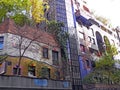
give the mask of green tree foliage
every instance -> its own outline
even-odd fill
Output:
[[[13,20],[17,23],[15,24],[21,25],[19,26],[26,24],[24,23],[28,23],[28,21],[31,22],[30,20],[32,20],[30,19],[34,20],[35,23],[39,23],[43,20],[45,20],[44,15],[44,8],[45,10],[44,3],[43,4],[42,0],[0,0],[0,22],[1,22],[6,18],[10,18],[15,19]],[[47,9],[48,9],[48,4],[45,4]]]
[[[95,15],[95,18],[101,22],[106,25],[110,25],[107,27],[112,27],[110,19],[106,18],[107,17],[97,15],[95,11],[93,10],[92,9],[91,13],[94,17]]]
[[[96,62],[96,69],[102,69],[106,70],[107,69],[111,69],[113,66],[115,62],[112,58],[111,55],[108,54],[102,57],[97,61]]]
[[[67,41],[69,36],[68,32],[67,32],[62,29],[64,26],[65,25],[61,22],[51,21],[47,23],[47,30],[48,32],[53,34],[54,36],[55,34],[56,40],[59,44],[61,49],[61,55],[62,59],[61,57],[62,62],[60,63],[62,63],[61,70],[63,73],[63,79],[64,77],[65,76],[66,76],[67,71],[66,73],[68,67],[66,66],[68,65],[67,58],[68,58],[67,55],[67,51],[66,47],[67,45]]]
[[[6,17],[10,17],[16,15],[17,14],[21,14],[25,9],[26,14],[28,10],[28,6],[29,6],[31,5],[26,6],[27,3],[28,5],[28,0],[1,0],[0,3],[0,12],[1,14],[2,12],[2,16],[0,13],[0,20],[2,20],[4,18],[5,20]],[[30,11],[30,8],[29,9]],[[3,14],[3,12],[4,12],[4,13]]]
[[[11,18],[14,19],[15,23],[20,26],[24,26],[25,24],[30,25],[30,19],[26,16],[23,14],[16,14]]]
[[[61,27],[64,27],[64,24],[61,22],[51,21],[47,23],[47,31],[55,35],[56,34],[60,33],[61,31]]]
[[[51,33],[56,36],[56,38],[58,42],[61,46],[62,47],[66,47],[66,42],[68,38],[69,35],[68,34],[66,31],[62,30],[62,27],[64,27],[64,24],[61,22],[52,21],[48,22],[47,26],[47,30],[50,34]]]
[[[32,11],[32,16],[35,22],[38,23],[41,21],[45,20],[44,15],[44,8],[42,0],[31,0],[32,2],[32,8],[33,6]]]
[[[6,58],[9,56],[6,54],[4,55],[0,55],[0,63],[1,63],[6,60]]]
[[[107,51],[107,53],[108,53],[112,56],[116,55],[117,54],[118,54],[117,48],[113,45],[109,45],[109,49],[105,51]]]
[[[49,79],[50,78],[50,74],[49,69],[47,66],[43,66],[40,71],[40,74],[41,78],[48,78]]]
[[[100,59],[95,62],[96,63],[96,67],[94,68],[93,72],[88,75],[88,76],[84,78],[84,82],[87,83],[100,83],[113,84],[117,83],[120,77],[120,70],[118,70],[115,66],[116,61],[114,59],[113,61],[113,56],[117,54],[117,48],[116,50],[115,46],[110,45],[109,48],[110,48],[108,53],[108,51],[106,51],[106,52]],[[120,85],[120,82],[119,83]]]
[[[115,46],[108,44],[107,45],[109,46],[106,46],[106,50],[104,55],[97,61],[96,62],[96,68],[101,69],[109,69],[113,68],[113,66],[115,62],[115,60],[113,60],[113,56],[117,54],[117,50]]]
[[[110,22],[110,20],[106,18],[101,16],[95,15],[96,19],[102,22],[103,24],[108,25]]]
[[[67,58],[66,54],[67,56],[66,51],[66,44],[69,34],[65,31],[61,29],[65,26],[64,25],[62,22],[51,21],[47,23],[47,32],[52,33],[54,36],[55,34],[56,40],[59,44],[62,50],[63,54],[64,53],[63,57],[64,55],[64,58]]]

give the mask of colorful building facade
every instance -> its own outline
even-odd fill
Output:
[[[51,78],[55,79],[56,75],[58,75],[56,79],[60,79],[61,67],[60,69],[61,61],[61,55],[59,46],[56,41],[53,35],[47,33],[37,29],[26,26],[23,27],[18,30],[15,26],[15,23],[10,19],[6,19],[0,26],[0,37],[1,39],[0,48],[1,62],[0,60],[1,68],[0,73],[6,75],[16,75],[18,74],[22,76],[37,77]],[[19,73],[17,70],[19,67]]]
[[[101,22],[96,19],[91,13],[88,7],[87,6],[87,2],[84,0],[73,0],[74,8],[76,19],[76,26],[78,41],[79,55],[80,67],[81,73],[81,77],[83,78],[88,74],[90,73],[88,72],[91,72],[94,65],[94,61],[98,59],[99,59],[99,57],[103,55],[103,54],[109,45],[115,45],[115,47],[119,50],[120,43],[119,40],[118,36],[116,32],[116,30],[114,30],[108,27]]]

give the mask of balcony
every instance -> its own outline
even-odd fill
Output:
[[[72,90],[71,83],[69,81],[57,80],[42,79],[38,78],[20,77],[22,76],[8,76],[0,75],[0,90],[2,89],[3,90]]]

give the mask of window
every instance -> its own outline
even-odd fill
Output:
[[[43,58],[48,58],[48,48],[43,48]]]
[[[88,36],[88,41],[91,42],[91,38],[92,37]]]
[[[89,60],[86,60],[86,66],[89,67],[90,67],[90,63]]]
[[[43,78],[48,78],[49,80],[50,76],[50,69],[47,67],[42,67],[41,70],[40,76]]]
[[[92,33],[92,35],[95,36],[94,33],[94,31],[91,27]]]
[[[1,62],[0,65],[0,74],[4,74],[6,70],[6,62],[4,61],[5,62]]]
[[[97,66],[95,64],[95,61],[91,61],[91,66],[93,67]]]
[[[58,52],[56,51],[52,51],[52,57],[53,63],[54,65],[58,65],[59,61],[58,63]]]
[[[28,66],[28,76],[35,76],[35,66]]]
[[[12,63],[11,61],[7,61],[7,65],[9,66],[13,64]]]
[[[89,48],[90,53],[92,54],[95,53],[93,54],[97,53],[97,50],[93,49],[94,48]]]
[[[56,78],[56,79],[60,79],[60,72],[58,71],[55,72]]]
[[[56,51],[52,51],[52,59],[54,60],[58,60],[58,52]]]
[[[4,39],[4,37],[2,36],[0,36],[0,49],[3,49]]]
[[[78,66],[73,66],[72,69],[72,71],[77,73],[78,71],[79,73],[79,69]]]
[[[95,39],[93,37],[91,42],[94,44],[95,44]]]
[[[93,37],[94,36],[94,32],[93,28],[90,28],[89,31],[89,35]]]
[[[85,39],[84,33],[83,33],[79,31],[79,36],[81,39]]]
[[[111,40],[113,45],[115,45],[115,44],[114,40]]]
[[[17,75],[17,71],[19,75],[21,75],[21,68],[19,68],[19,72],[16,70],[18,70],[18,67],[13,67],[13,74],[16,75]]]
[[[84,45],[80,45],[80,48],[81,52],[85,52],[85,46]]]

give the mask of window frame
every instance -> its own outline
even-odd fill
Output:
[[[79,38],[85,40],[85,34],[84,33],[79,31]]]
[[[59,60],[58,55],[58,51],[56,51],[52,50],[52,61],[53,60]],[[53,55],[54,55],[54,56],[53,56]],[[54,57],[54,59],[53,58]]]
[[[49,52],[48,48],[44,47],[43,46],[42,57],[48,59],[49,57],[49,55],[48,50]]]
[[[58,65],[59,63],[59,52],[54,50],[52,50],[52,60],[54,65]]]
[[[0,36],[0,50],[3,50],[4,46],[4,36]]]
[[[50,75],[51,69],[47,67],[42,67],[41,70],[41,78],[45,78],[49,79],[50,77]]]
[[[82,52],[86,52],[85,46],[81,44],[80,45],[80,51]]]
[[[36,71],[36,67],[34,66],[30,66],[29,64],[28,69],[28,75],[31,76],[36,76],[36,72],[34,71]],[[29,73],[30,73],[30,74],[29,75]]]
[[[22,68],[16,66],[14,67],[13,68],[13,75],[17,75],[17,69],[19,68],[19,75],[21,75],[21,69]]]
[[[90,68],[90,62],[87,58],[87,60],[85,60],[86,66],[88,68]]]
[[[95,44],[95,39],[93,37],[91,40],[92,44],[94,44],[95,46],[96,42]]]

